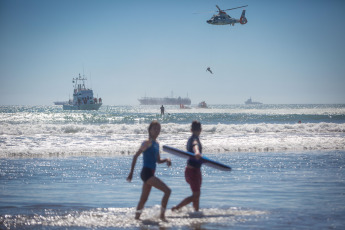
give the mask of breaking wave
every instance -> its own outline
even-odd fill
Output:
[[[147,138],[147,128],[150,121],[155,120],[161,121],[162,129],[159,138],[161,143],[184,149],[187,139],[190,135],[190,124],[192,120],[200,120],[203,126],[201,137],[205,153],[277,151],[332,150],[345,149],[345,105],[262,105],[258,107],[230,106],[216,106],[210,109],[188,109],[182,110],[172,106],[166,106],[167,115],[163,116],[157,113],[157,107],[107,106],[98,111],[64,111],[58,107],[40,107],[0,106],[0,157],[78,156],[109,156],[134,154],[141,142]]]
[[[38,156],[96,156],[129,155],[134,153],[137,149],[142,141],[147,138],[147,124],[116,124],[98,125],[68,124],[64,125],[44,124],[32,125],[28,124],[20,126],[5,125],[1,126],[0,135],[0,142],[1,148],[0,153],[0,157],[17,156],[23,157]],[[259,123],[261,124],[228,125],[224,124],[204,125],[201,139],[204,146],[204,152],[211,153],[233,152],[282,151],[325,150],[330,150],[345,149],[345,124],[327,123],[283,124],[273,124]],[[162,130],[158,140],[163,144],[167,144],[184,149],[187,138],[190,136],[190,125],[167,123],[169,124],[162,124]]]

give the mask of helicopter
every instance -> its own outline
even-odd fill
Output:
[[[245,7],[249,6],[248,5],[242,6],[224,10],[223,9],[222,11],[218,5],[215,6],[218,8],[218,13],[217,15],[213,15],[211,19],[206,21],[208,24],[217,25],[227,25],[229,24],[233,26],[236,24],[234,23],[239,23],[243,25],[247,23],[248,22],[245,16],[245,10],[243,10],[240,19],[236,19],[229,16],[225,11],[227,11]]]

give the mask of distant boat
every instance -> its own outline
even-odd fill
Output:
[[[190,107],[183,105],[185,104],[180,104],[180,109],[192,109]]]
[[[93,90],[91,89],[87,89],[85,86],[85,82],[87,79],[83,77],[82,78],[79,73],[79,77],[75,78],[73,78],[74,88],[73,96],[73,100],[69,100],[67,104],[63,104],[63,110],[97,110],[101,107],[102,103],[102,99],[100,98],[98,99],[93,96]]]
[[[179,98],[169,97],[162,98],[152,97],[143,97],[139,99],[138,99],[141,105],[179,105],[183,104],[185,105],[189,105],[191,104],[191,100],[187,97],[188,98],[184,98],[178,97]]]
[[[57,105],[61,105],[68,104],[68,101],[55,101],[54,104]]]
[[[245,104],[248,105],[263,104],[260,102],[256,102],[251,100],[253,99],[249,98],[246,102],[245,100]]]
[[[200,108],[208,108],[208,107],[205,101],[203,101],[199,103],[198,106]]]

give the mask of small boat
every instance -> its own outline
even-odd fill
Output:
[[[85,82],[87,79],[79,74],[79,77],[75,78],[73,78],[74,89],[73,96],[73,100],[70,99],[67,104],[63,104],[63,110],[97,110],[101,107],[102,103],[102,99],[98,97],[98,99],[93,96],[93,90],[91,89],[87,89],[85,86]]]
[[[192,109],[190,107],[183,105],[185,104],[180,104],[180,109]]]
[[[203,101],[199,103],[198,106],[200,108],[208,108],[208,107],[205,101]]]
[[[248,105],[254,105],[261,104],[263,103],[259,102],[252,101],[251,96],[246,102],[245,100],[245,104]]]

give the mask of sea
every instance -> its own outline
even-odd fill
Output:
[[[345,229],[345,105],[320,104],[304,105],[211,105],[207,108],[192,107],[183,110],[176,106],[165,106],[165,114],[161,115],[159,106],[103,106],[97,111],[64,111],[61,106],[0,106],[0,229],[214,229]],[[156,170],[156,176],[166,183],[172,190],[166,213],[167,222],[159,220],[160,204],[163,193],[153,187],[140,220],[134,220],[136,207],[141,194],[142,182],[139,175],[142,167],[142,156],[137,161],[132,182],[126,182],[133,157],[143,141],[148,138],[148,124],[157,119],[162,127],[158,140],[161,148],[161,158],[172,158],[172,167],[160,163]],[[172,207],[192,193],[184,178],[185,159],[163,152],[162,146],[166,145],[185,150],[193,119],[202,122],[202,131],[200,138],[205,156],[232,167],[231,171],[223,171],[203,165],[202,170],[203,179],[199,212],[195,212],[190,204],[177,212],[170,211]]]

